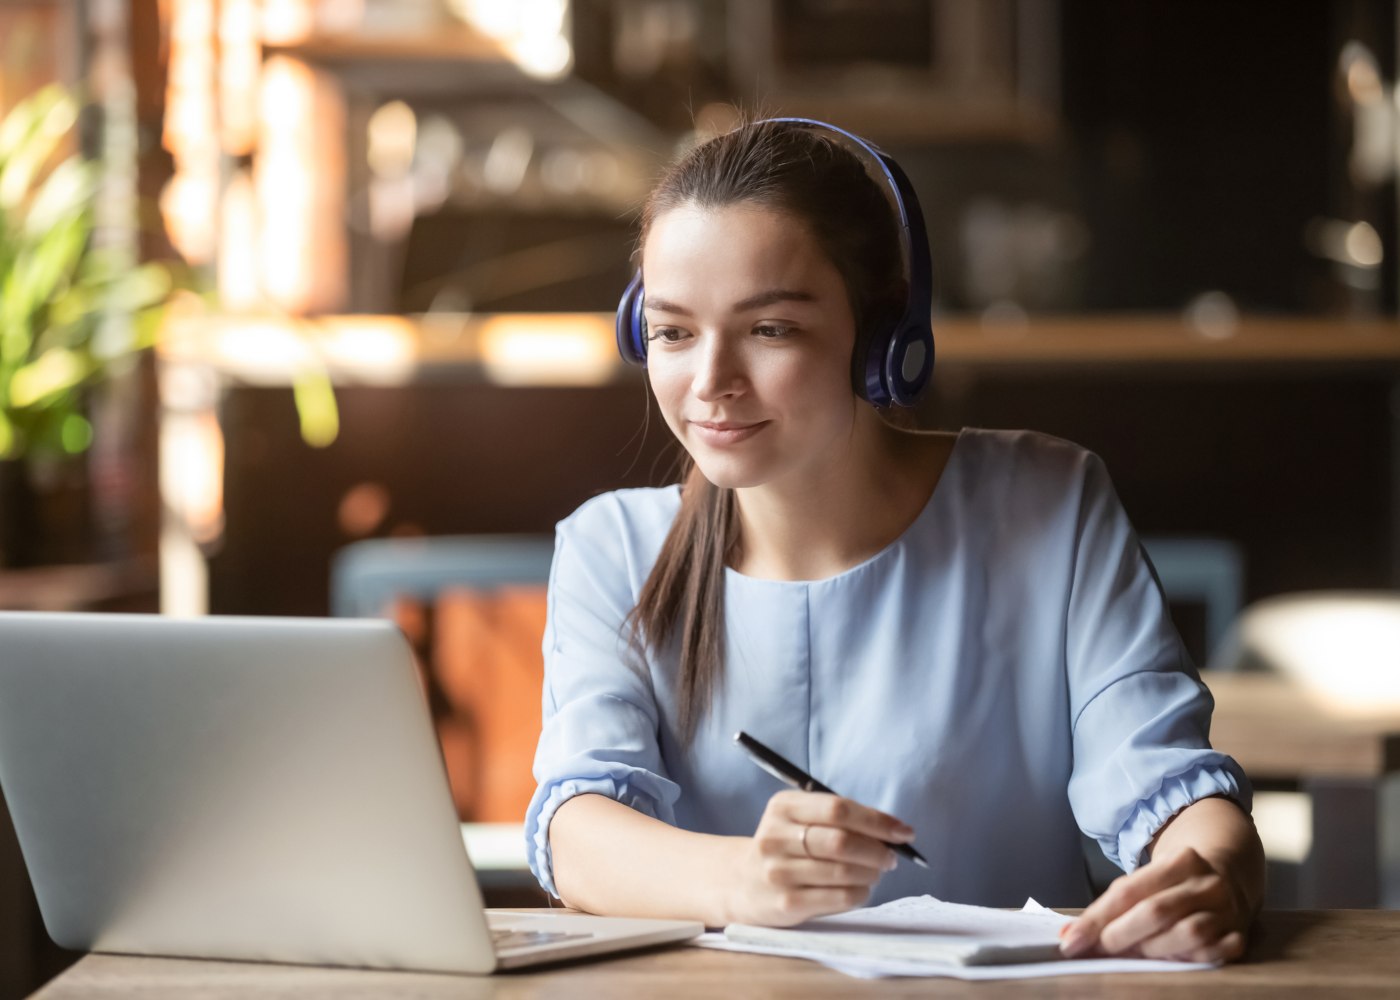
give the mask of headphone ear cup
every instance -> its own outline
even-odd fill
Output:
[[[643,311],[644,291],[641,272],[637,271],[620,298],[616,316],[616,341],[622,359],[629,364],[645,367],[647,351],[646,325]]]
[[[913,406],[922,395],[932,373],[934,362],[934,341],[930,322],[915,322],[899,328],[889,340],[884,366],[885,382],[890,402],[902,406]]]

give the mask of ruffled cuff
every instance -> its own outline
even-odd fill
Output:
[[[529,865],[540,885],[552,896],[559,897],[554,882],[551,851],[548,832],[553,816],[560,806],[576,795],[593,793],[604,795],[647,815],[672,825],[675,823],[673,807],[680,790],[674,783],[647,770],[614,764],[607,772],[592,776],[574,776],[545,782],[538,787],[526,816],[525,835]]]
[[[1231,758],[1219,755],[1219,763],[1198,763],[1179,774],[1167,777],[1155,793],[1141,800],[1119,832],[1116,840],[1099,840],[1107,857],[1127,873],[1143,864],[1143,856],[1156,832],[1170,819],[1187,806],[1203,798],[1220,795],[1233,799],[1248,813],[1252,805],[1252,789],[1242,769]]]

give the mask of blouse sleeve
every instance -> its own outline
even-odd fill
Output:
[[[628,649],[625,620],[633,605],[627,571],[619,552],[623,543],[619,534],[609,546],[596,500],[588,518],[575,515],[559,525],[548,590],[547,618],[543,644],[545,670],[542,699],[542,730],[533,766],[537,787],[526,814],[525,833],[530,867],[544,889],[556,896],[548,829],[557,808],[574,796],[587,793],[603,794],[664,822],[673,823],[679,788],[665,773],[658,744],[658,709],[648,676]]]
[[[1224,794],[1249,811],[1252,792],[1244,772],[1231,757],[1211,749],[1208,737],[1213,700],[1194,669],[1169,618],[1161,588],[1114,491],[1101,460],[1087,454],[1067,618],[1066,649],[1074,760],[1069,789],[1070,803],[1080,828],[1099,843],[1107,857],[1127,872],[1139,866],[1155,832],[1179,811],[1200,798]]]

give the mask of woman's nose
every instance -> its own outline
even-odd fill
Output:
[[[742,364],[734,349],[726,343],[724,337],[714,336],[699,354],[698,365],[692,384],[692,391],[697,398],[707,400],[734,394],[742,386],[744,379]]]

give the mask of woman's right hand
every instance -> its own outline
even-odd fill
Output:
[[[878,878],[896,866],[897,857],[885,842],[911,843],[915,831],[895,817],[834,794],[782,790],[770,798],[753,837],[743,839],[736,881],[731,888],[728,908],[731,922],[787,927],[816,916],[846,911],[864,904]]]

